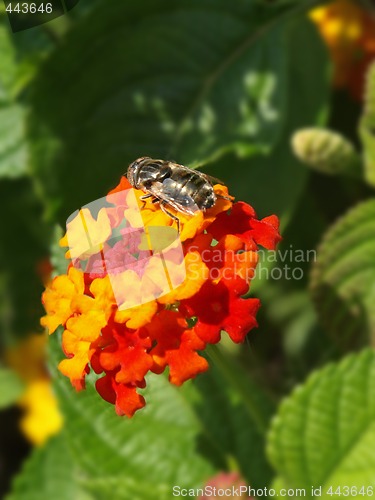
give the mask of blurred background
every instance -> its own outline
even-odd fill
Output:
[[[250,293],[260,297],[263,304],[258,316],[259,325],[243,346],[229,348],[231,355],[261,391],[267,394],[275,410],[277,403],[315,370],[375,342],[372,306],[375,286],[374,245],[360,249],[373,240],[373,206],[337,223],[348,211],[372,202],[374,185],[375,70],[368,72],[375,55],[375,5],[370,1],[338,0],[327,2],[294,0],[188,1],[158,0],[128,1],[81,0],[72,9],[48,23],[12,33],[4,2],[0,7],[0,330],[1,363],[0,368],[0,497],[14,489],[10,498],[38,499],[53,498],[109,498],[98,482],[95,492],[73,482],[73,477],[93,478],[93,469],[80,462],[77,469],[53,468],[57,456],[65,455],[61,443],[49,449],[50,437],[69,431],[65,399],[74,407],[74,391],[52,389],[54,357],[47,353],[47,342],[38,321],[43,313],[40,296],[62,259],[56,245],[69,215],[81,206],[103,196],[116,185],[130,162],[142,155],[172,160],[202,170],[225,181],[232,195],[251,204],[260,218],[274,213],[280,217],[283,238],[276,259],[264,252]],[[255,437],[259,447],[259,484],[269,484],[275,475],[265,455],[265,442]],[[110,498],[171,498],[169,493],[115,493]],[[348,244],[353,249],[352,262],[338,260]],[[211,460],[205,474],[207,478],[223,468]],[[250,482],[244,450],[241,473]],[[128,456],[123,442],[120,465],[125,468]],[[105,437],[108,427],[96,421],[94,427]],[[131,432],[143,435],[142,424],[131,424]],[[108,448],[115,446],[115,436],[106,437]],[[364,220],[367,224],[360,236],[355,232]],[[197,474],[190,481],[199,485],[203,479]],[[211,386],[206,374],[198,384]],[[102,414],[103,405],[89,417]]]

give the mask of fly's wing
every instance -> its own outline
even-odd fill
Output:
[[[218,184],[225,185],[224,181],[221,180],[208,174],[207,174],[200,172],[200,174],[206,178],[212,185]]]
[[[156,198],[180,212],[189,215],[193,215],[200,211],[198,206],[192,197],[184,193],[179,192],[176,188],[176,184],[174,180],[168,178],[161,182],[156,182],[149,188],[149,192],[153,194]]]
[[[217,184],[226,185],[223,181],[215,177],[208,174],[204,173],[197,169],[192,169],[185,166],[184,165],[176,164],[177,165],[179,169],[184,169],[182,170],[194,172],[204,178],[213,185]]]

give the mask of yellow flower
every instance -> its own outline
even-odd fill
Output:
[[[20,422],[21,430],[31,443],[35,445],[42,445],[46,442],[48,438],[56,434],[61,430],[63,423],[63,419],[58,407],[57,401],[53,393],[50,381],[47,379],[38,379],[28,384],[26,391],[19,401],[20,406],[25,412]]]
[[[26,384],[26,388],[18,403],[24,411],[20,424],[22,431],[27,439],[34,445],[42,445],[53,435],[57,434],[60,430],[63,424],[62,416],[59,410],[57,400],[53,393],[51,384],[45,364],[46,356],[46,335],[32,334],[7,351],[5,358],[6,363],[15,371]]]

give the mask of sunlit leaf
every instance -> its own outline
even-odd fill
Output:
[[[276,144],[270,154],[266,155],[255,154],[246,158],[238,158],[234,154],[228,155],[208,166],[207,171],[223,179],[237,198],[248,201],[262,217],[274,213],[278,214],[283,228],[289,223],[296,205],[306,184],[308,174],[294,155],[290,143],[293,133],[302,127],[315,124],[320,125],[324,124],[329,92],[328,81],[328,58],[324,47],[313,26],[307,19],[297,16],[288,23],[288,35],[285,49],[288,55],[287,72],[289,76],[288,89],[291,94],[283,105],[284,127]],[[306,55],[307,51],[310,56],[306,65]]]
[[[54,51],[38,77],[32,99],[33,109],[29,123],[33,141],[32,167],[43,186],[53,212],[58,211],[62,220],[84,203],[101,196],[124,172],[128,163],[136,157],[146,155],[172,159],[190,165],[206,162],[228,151],[235,151],[243,155],[269,151],[279,139],[289,117],[288,102],[296,98],[296,79],[302,83],[297,92],[313,102],[320,91],[307,92],[311,72],[290,66],[289,48],[293,41],[294,27],[289,23],[287,7],[253,1],[230,4],[223,0],[205,3],[185,0],[177,4],[171,0],[148,1],[139,3],[111,1],[99,6],[72,29],[63,45]],[[306,105],[309,111],[303,121],[309,123],[322,112],[321,106]],[[309,52],[311,67],[315,67],[317,52]],[[313,77],[319,80],[324,72],[320,63],[318,72]],[[301,43],[301,55],[308,49]]]
[[[322,487],[322,499],[333,498],[327,493],[330,486],[335,490],[339,485],[343,490],[344,485],[349,487],[366,488],[373,485],[373,473],[375,465],[375,456],[373,451],[375,446],[375,353],[369,349],[358,354],[352,355],[336,365],[332,364],[313,374],[304,385],[298,388],[282,404],[274,420],[269,436],[269,456],[280,477],[278,484],[290,488],[306,488],[305,498],[311,498],[311,487]],[[356,498],[356,494],[349,492],[346,498]]]
[[[15,89],[17,77],[17,67],[15,50],[11,42],[11,35],[8,27],[0,22],[0,51],[1,55],[0,62],[0,177],[15,178],[24,175],[27,169],[27,151],[25,133],[25,111],[14,99]]]

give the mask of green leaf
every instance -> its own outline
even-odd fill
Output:
[[[0,409],[3,409],[15,403],[19,398],[21,396],[24,389],[24,385],[23,383],[14,371],[5,368],[0,365]]]
[[[2,332],[0,344],[12,344],[17,337],[35,331],[39,328],[39,319],[43,312],[40,299],[43,288],[40,267],[48,256],[48,245],[47,228],[42,219],[42,208],[35,196],[31,183],[28,178],[13,180],[1,179],[0,184],[0,197],[2,205],[2,216],[0,220],[0,328]]]
[[[144,500],[148,499],[153,500],[169,500],[172,495],[172,490],[171,488],[143,482],[134,479],[130,476],[114,476],[116,477],[94,478],[90,478],[80,482],[84,486],[88,492],[92,493],[94,500],[106,500],[110,498],[114,500]]]
[[[27,100],[29,87],[38,70],[41,63],[56,44],[56,39],[53,43],[47,33],[53,34],[51,27],[60,21],[56,20],[43,27],[36,27],[31,30],[20,31],[16,34],[12,33],[4,10],[0,16],[0,152],[0,178],[17,178],[29,174],[28,155],[28,145],[26,133],[26,117],[25,104]]]
[[[281,477],[276,477],[273,481],[271,487],[273,489],[277,492],[277,496],[282,496],[280,490],[284,488],[285,488],[285,484]]]
[[[24,122],[25,116],[23,108],[16,104],[0,103],[0,178],[16,178],[25,175],[27,171],[27,148],[24,133]]]
[[[94,495],[90,495],[83,490],[79,483],[82,477],[74,462],[69,448],[66,443],[66,436],[62,434],[47,443],[44,447],[35,449],[30,457],[26,462],[20,474],[15,478],[11,494],[7,496],[7,500],[53,500],[66,500],[70,499],[79,500],[94,500]]]
[[[209,172],[224,180],[237,199],[248,201],[256,210],[258,215],[262,217],[275,213],[281,218],[282,228],[289,223],[308,178],[308,172],[302,168],[292,151],[290,144],[290,138],[296,130],[309,125],[322,125],[325,120],[329,96],[328,61],[326,50],[312,23],[304,18],[297,16],[289,21],[286,53],[288,54],[287,67],[289,90],[291,94],[284,104],[285,124],[278,141],[270,154],[266,155],[257,154],[245,159],[227,155],[210,166]],[[309,63],[305,61],[307,50],[309,54]]]
[[[264,455],[264,436],[243,401],[242,393],[234,390],[226,377],[221,377],[221,371],[212,367],[208,373],[198,377],[193,383],[187,383],[181,388],[174,387],[161,375],[148,377],[145,393],[147,406],[130,419],[117,416],[113,406],[103,401],[93,387],[93,377],[89,377],[86,390],[77,394],[67,379],[57,372],[56,367],[62,356],[59,335],[54,335],[50,340],[51,349],[50,364],[56,390],[65,419],[66,439],[72,450],[75,464],[85,473],[84,487],[98,494],[98,498],[132,498],[161,500],[170,498],[173,485],[190,488],[202,486],[208,479],[220,470],[227,470],[234,462],[245,477],[253,483],[260,485],[268,483],[272,474]],[[262,424],[265,428],[271,415],[270,406],[262,403]],[[255,399],[255,388],[249,383],[249,391]],[[246,379],[239,382],[246,387]],[[261,398],[259,389],[257,398]],[[253,450],[249,457],[249,449]]]
[[[1,55],[0,66],[0,81],[7,93],[9,98],[13,100],[18,99],[24,102],[27,97],[27,90],[36,73],[41,63],[56,44],[56,39],[53,39],[53,26],[60,21],[57,19],[42,26],[37,26],[30,30],[20,31],[15,34],[11,31],[7,14],[4,12],[0,19],[0,51]]]
[[[102,400],[90,382],[84,392],[76,393],[67,379],[59,373],[55,375],[55,386],[67,424],[66,430],[77,464],[85,471],[89,478],[94,478],[98,481],[108,478],[116,478],[121,482],[124,475],[134,481],[134,488],[138,487],[138,495],[145,491],[153,491],[169,490],[169,498],[172,484],[197,486],[213,473],[214,469],[207,458],[199,452],[198,438],[202,430],[192,409],[185,400],[182,392],[171,386],[164,377],[156,376],[149,378],[146,392],[147,406],[130,419],[117,416],[113,406]],[[56,371],[57,361],[63,357],[57,334],[51,340],[52,353],[51,368]],[[202,447],[207,446],[207,440],[202,436]]]
[[[265,433],[274,410],[274,404],[264,390],[256,384],[235,358],[230,355],[228,351],[220,346],[208,346],[207,351],[210,362],[210,372],[194,381],[201,390],[205,410],[198,409],[198,416],[203,419],[202,410],[206,414],[205,425],[207,430],[213,431],[214,426],[218,426],[217,432],[213,439],[217,442],[222,442],[225,428],[228,432],[228,451],[237,464],[242,476],[252,485],[257,488],[269,484],[272,477],[272,472],[265,455]],[[207,380],[211,380],[211,387],[207,387]],[[249,455],[249,446],[252,450]],[[206,385],[205,391],[201,389]]]
[[[24,127],[25,125],[25,112],[23,108],[15,102],[14,98],[17,75],[17,68],[15,50],[11,42],[11,36],[8,26],[0,25],[0,51],[1,55],[0,62],[0,178],[4,177],[13,178],[20,177],[26,173],[27,165],[27,151]]]
[[[349,342],[363,341],[363,336],[375,336],[375,311],[374,307],[375,293],[375,200],[369,200],[357,206],[339,220],[326,234],[318,250],[317,259],[313,267],[311,278],[311,291],[320,319],[328,331],[335,336],[339,344],[345,345]]]
[[[373,485],[375,462],[374,448],[375,444],[375,353],[371,350],[366,350],[358,354],[351,355],[338,364],[332,364],[313,374],[304,385],[296,389],[281,405],[270,430],[268,450],[270,459],[280,477],[278,483],[294,488],[306,488],[306,498],[311,498],[311,487],[322,487],[322,498],[331,498],[327,493],[328,487],[348,486],[365,487]],[[350,495],[346,498],[357,498]]]
[[[32,100],[33,108],[29,123],[33,141],[32,166],[42,185],[53,212],[58,211],[60,219],[64,219],[79,206],[101,196],[124,172],[128,163],[136,157],[146,155],[172,158],[191,165],[204,162],[231,150],[245,155],[268,150],[279,140],[287,117],[286,103],[296,97],[294,75],[289,68],[290,25],[286,16],[293,10],[253,1],[230,4],[224,0],[213,2],[159,0],[136,3],[111,1],[99,6],[73,28],[66,38],[65,43],[55,50],[37,78]],[[321,64],[313,79],[320,81]],[[322,110],[314,107],[314,117]],[[308,92],[309,98],[318,92]]]
[[[2,56],[0,59],[0,73],[1,91],[0,95],[3,100],[5,94],[12,94],[13,85],[16,77],[17,68],[15,62],[15,50],[11,39],[12,35],[9,28],[5,20],[2,21],[0,16],[0,52]]]
[[[61,227],[56,224],[53,230],[53,234],[51,248],[51,252],[50,259],[53,270],[53,275],[56,276],[62,274],[66,274],[67,272],[68,265],[70,261],[64,257],[68,248],[61,247],[59,243],[61,238],[63,237],[64,233]]]

